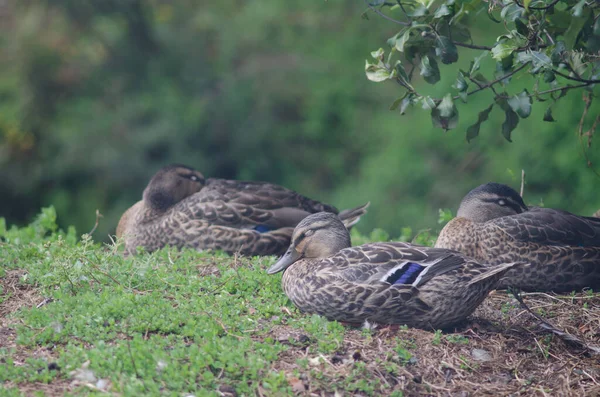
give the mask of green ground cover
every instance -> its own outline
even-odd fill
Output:
[[[45,209],[29,227],[8,229],[2,220],[0,227],[0,395],[170,395],[177,396],[292,395],[436,395],[483,392],[525,395],[564,391],[570,393],[599,391],[597,359],[536,328],[535,324],[505,292],[495,292],[472,320],[451,332],[432,332],[402,328],[356,329],[297,311],[280,289],[280,275],[270,276],[264,271],[276,258],[244,258],[222,254],[169,249],[124,259],[117,245],[99,245],[86,234],[79,240],[73,228],[65,233],[57,229],[54,209]],[[600,296],[591,292],[564,297],[529,296],[542,302],[536,310],[598,344]],[[354,235],[354,243],[389,238],[381,230],[368,237]],[[426,231],[418,236],[423,243],[432,236]]]

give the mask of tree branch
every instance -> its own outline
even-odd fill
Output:
[[[510,77],[523,69],[528,65],[529,65],[529,61],[520,66],[516,69],[509,73],[503,76],[484,85],[481,85],[476,89],[472,91],[467,93],[467,97],[474,94],[485,89],[489,88],[494,85],[503,80]],[[460,97],[455,97],[458,98]]]
[[[486,50],[491,51],[493,47],[470,44],[460,42],[452,41],[452,43],[456,46],[468,48],[473,49]]]
[[[383,18],[387,20],[403,26],[410,26],[410,23],[408,22],[399,21],[386,15],[377,9],[366,0],[364,0],[365,3],[369,9],[370,9],[378,15]]]
[[[558,91],[567,90],[578,88],[586,87],[593,84],[594,83],[583,83],[585,84],[575,85],[569,85],[565,86],[538,92],[533,94],[529,94],[529,97],[532,97],[536,95],[542,95]]]
[[[587,85],[596,84],[596,83],[600,83],[600,80],[590,80],[584,79],[577,77],[570,76],[556,70],[553,70],[554,73],[560,76],[570,80],[587,83]]]

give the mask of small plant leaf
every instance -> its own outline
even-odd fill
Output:
[[[395,44],[395,48],[400,52],[404,52],[404,48],[406,44],[410,38],[410,34],[411,30],[409,28],[406,32],[396,39]]]
[[[458,111],[454,103],[451,95],[447,94],[439,104],[438,106],[434,108],[431,112],[432,122],[434,126],[444,129],[446,131],[455,128],[458,122]]]
[[[565,44],[563,41],[558,41],[555,46],[551,54],[551,61],[555,64],[556,64],[560,63],[563,59],[563,53],[564,53],[566,49]]]
[[[522,118],[527,118],[531,114],[532,102],[531,98],[526,89],[524,91],[508,99],[508,104],[512,110],[518,114]]]
[[[434,18],[441,18],[448,15],[451,15],[451,11],[450,10],[446,4],[442,4],[436,11],[434,14]]]
[[[479,113],[477,122],[469,127],[468,127],[466,136],[467,142],[469,142],[478,136],[480,131],[481,124],[487,120],[491,111],[493,107],[493,103],[489,107]]]
[[[546,109],[546,110],[543,117],[543,121],[550,122],[555,122],[555,121],[552,115],[552,108],[551,106]]]
[[[572,11],[572,15],[575,17],[582,17],[583,15],[583,11],[586,1],[587,0],[581,0],[573,7]]]
[[[437,83],[440,79],[440,73],[439,68],[437,62],[434,58],[430,58],[427,56],[423,56],[421,60],[421,70],[420,74],[429,84],[433,84]]]
[[[544,82],[549,83],[553,82],[556,78],[554,72],[553,72],[550,70],[546,70],[544,73]]]
[[[486,57],[489,53],[488,51],[485,51],[477,57],[475,57],[471,63],[470,69],[469,72],[469,76],[471,76],[477,71],[480,69],[481,60]]]
[[[493,47],[491,51],[492,53],[492,57],[498,61],[501,61],[506,58],[510,56],[517,48],[517,46],[504,43],[498,43]]]
[[[512,132],[517,126],[519,122],[519,118],[517,114],[509,107],[505,109],[505,120],[502,126],[502,134],[508,142],[512,142],[511,137]]]
[[[440,57],[442,63],[447,64],[455,63],[458,59],[458,53],[456,45],[447,37],[443,36],[439,36],[436,42],[436,55]]]
[[[377,82],[381,82],[387,80],[391,78],[391,74],[385,67],[374,64],[370,64],[367,60],[366,62],[365,71],[367,77],[370,81]]]
[[[464,75],[462,71],[459,71],[457,77],[455,84],[452,86],[460,92],[465,92],[468,88],[468,84],[465,79]]]

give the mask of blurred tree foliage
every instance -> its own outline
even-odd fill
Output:
[[[496,107],[501,109],[506,116],[501,130],[504,137],[510,142],[512,132],[518,125],[520,119],[528,118],[532,111],[532,102],[548,102],[542,121],[554,122],[553,109],[559,106],[562,98],[571,90],[586,90],[583,118],[587,113],[594,97],[594,87],[600,84],[600,2],[584,0],[498,0],[487,2],[480,0],[455,1],[411,0],[397,0],[393,2],[365,0],[371,11],[385,19],[401,26],[401,30],[387,41],[390,47],[388,53],[382,48],[372,52],[373,63],[366,62],[365,71],[368,79],[375,82],[394,81],[404,88],[404,94],[392,104],[391,109],[399,108],[402,113],[410,106],[419,105],[430,112],[433,125],[447,131],[456,127],[459,119],[458,100],[468,104],[469,97],[490,89],[494,95],[493,101],[481,111],[466,132],[467,142],[477,137],[482,123],[488,120],[490,112]],[[459,60],[459,47],[463,56],[471,56],[470,68],[458,70],[452,92],[447,92],[442,99],[419,93],[412,84],[417,67],[420,75],[428,84],[437,84],[441,78],[440,64],[453,64]],[[492,41],[475,44],[469,28],[469,15],[486,15],[492,23],[504,25],[505,32]],[[508,92],[512,82],[525,72],[534,76],[529,87],[513,94]],[[579,135],[588,139],[588,148],[600,119],[598,114],[592,127],[586,132],[580,126]],[[496,61],[495,69],[481,70],[481,61],[489,56]],[[470,50],[484,50],[480,55],[466,54]],[[381,11],[389,8],[391,16]]]
[[[172,2],[164,0],[7,0],[0,3],[0,171],[0,214],[11,223],[26,223],[42,206],[55,205],[61,227],[73,224],[81,234],[93,228],[96,208],[105,215],[94,235],[101,240],[113,232],[120,214],[138,199],[150,176],[161,166],[175,161],[196,167],[207,176],[273,181],[344,208],[371,200],[371,210],[358,227],[365,232],[379,226],[397,237],[407,224],[417,229],[436,226],[439,207],[456,208],[461,197],[472,187],[492,179],[518,186],[521,167],[528,171],[525,200],[591,214],[600,204],[596,163],[600,158],[576,133],[584,105],[580,94],[568,93],[554,113],[555,123],[545,123],[532,117],[521,120],[508,145],[498,132],[504,119],[493,113],[481,129],[479,138],[468,145],[453,132],[444,135],[432,128],[430,119],[417,112],[402,116],[383,108],[397,98],[397,87],[372,85],[365,77],[362,61],[366,53],[397,31],[395,24],[383,25],[381,20],[361,20],[364,3],[270,1]],[[503,26],[492,27],[485,16],[472,16],[472,36],[491,38],[502,34]],[[464,130],[476,119],[482,104],[464,105],[456,131]],[[444,91],[416,80],[412,84],[433,98]],[[600,109],[594,102],[582,124],[588,130]],[[440,85],[451,85],[457,72],[442,75]],[[450,67],[466,68],[469,64],[461,59]],[[494,99],[483,91],[481,101]],[[483,59],[481,69],[491,66]],[[525,77],[518,84],[530,84]]]

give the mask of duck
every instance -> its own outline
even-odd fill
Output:
[[[600,219],[591,217],[580,216],[558,209],[534,207],[528,207],[518,193],[507,185],[496,183],[486,183],[470,191],[461,201],[456,217],[442,228],[434,247],[456,250],[475,259],[492,265],[515,261],[526,262],[526,265],[508,271],[499,284],[499,289],[513,287],[526,291],[545,291],[568,292],[585,288],[600,289]]]
[[[347,210],[339,212],[334,206],[313,200],[287,188],[266,182],[230,180],[206,177],[198,171],[183,164],[172,164],[159,169],[149,182],[142,195],[142,199],[124,212],[116,229],[117,240],[124,242],[126,255],[135,254],[139,246],[149,253],[166,246],[187,247],[199,250],[212,249],[249,256],[262,255],[282,255],[287,248],[294,228],[303,218],[312,213],[324,211],[336,214],[349,229],[365,214],[369,203]]]
[[[266,271],[271,275],[283,271],[282,287],[286,295],[302,312],[319,314],[329,319],[352,324],[397,324],[430,330],[447,328],[460,322],[472,313],[509,269],[520,264],[509,263],[491,267],[479,263],[456,251],[422,246],[401,242],[385,242],[371,243],[352,247],[349,233],[343,223],[332,213],[320,212],[306,217],[295,227],[289,248],[283,256]]]

